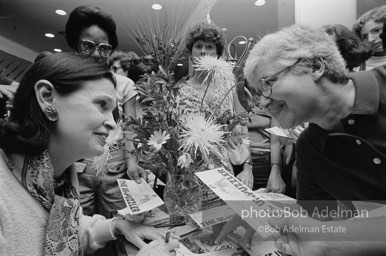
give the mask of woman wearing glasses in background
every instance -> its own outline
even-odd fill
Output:
[[[142,168],[138,166],[133,144],[120,138],[114,148],[109,152],[111,156],[102,172],[97,175],[97,170],[92,167],[94,159],[87,159],[83,161],[84,167],[79,169],[78,177],[80,188],[80,200],[83,211],[86,215],[100,214],[106,217],[112,217],[118,209],[126,208],[126,205],[118,187],[117,179],[125,179],[129,178],[140,182],[140,176],[147,180],[147,173]],[[71,13],[67,22],[65,32],[67,42],[71,48],[81,55],[89,56],[99,61],[107,64],[112,53],[118,45],[118,41],[116,31],[116,24],[111,16],[96,7],[86,6],[81,6],[74,9]],[[116,88],[119,116],[122,116],[122,111],[126,116],[131,116],[135,118],[135,98],[136,94],[133,81],[123,76],[114,74],[117,84]]]

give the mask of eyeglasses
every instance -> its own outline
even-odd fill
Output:
[[[268,98],[271,96],[272,92],[272,87],[276,81],[275,79],[282,73],[291,68],[295,66],[303,60],[304,59],[298,59],[295,63],[289,66],[285,67],[281,69],[277,72],[268,78],[267,79],[261,78],[258,84],[257,90],[261,96],[265,97],[263,98]]]
[[[110,44],[102,43],[101,43],[97,46],[93,41],[87,40],[81,40],[79,44],[79,48],[80,52],[85,54],[90,55],[97,49],[101,57],[108,57],[111,55],[112,51],[112,47]]]
[[[138,65],[141,61],[141,59],[133,58],[130,58],[126,59],[122,59],[120,62],[121,66],[123,66],[127,67],[127,69],[134,65]]]

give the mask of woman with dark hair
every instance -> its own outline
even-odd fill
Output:
[[[280,142],[276,136],[271,136],[263,129],[278,125],[274,120],[264,114],[256,108],[250,122],[240,127],[243,133],[250,138],[249,154],[245,162],[237,163],[233,163],[234,174],[245,184],[253,189],[266,188],[266,192],[284,192],[285,185],[281,175],[282,164],[282,160],[280,148]],[[221,57],[225,46],[225,40],[221,30],[213,24],[206,22],[202,22],[192,27],[188,33],[186,39],[186,47],[190,53],[193,63],[195,62],[195,58],[201,58],[207,55]],[[189,103],[199,110],[201,104],[201,100],[207,87],[202,85],[205,77],[201,72],[194,71],[193,76],[187,80],[181,89],[182,98],[189,98]],[[221,85],[209,86],[204,101],[203,108],[215,108],[222,100],[228,89]],[[220,112],[230,110],[240,112],[244,110],[239,103],[237,96],[230,94],[231,97],[227,97],[222,104]]]
[[[214,50],[218,58],[222,56],[225,46],[225,39],[223,34],[219,27],[211,23],[205,22],[200,22],[193,26],[188,33],[185,40],[186,47],[191,55],[193,54],[193,48],[195,47],[201,49],[205,46],[197,43],[199,41],[203,42],[208,43],[208,49]],[[191,56],[194,57],[196,56]]]
[[[189,111],[194,112],[199,111],[210,112],[217,109],[216,115],[220,116],[227,113],[234,115],[236,111],[235,106],[238,101],[237,97],[234,92],[229,88],[234,85],[229,82],[228,84],[206,80],[207,75],[206,71],[198,71],[195,65],[207,56],[211,56],[219,59],[223,53],[225,45],[225,38],[220,28],[212,23],[205,21],[193,25],[186,34],[185,43],[186,48],[189,52],[191,60],[194,66],[193,74],[186,80],[180,81],[180,89],[181,99],[184,99]],[[248,164],[241,163],[239,170],[234,173],[243,183],[252,188],[253,182],[252,167]],[[247,148],[243,155],[246,159],[250,159],[249,152]],[[207,192],[203,187],[203,197]],[[226,158],[226,153],[225,151],[224,158]],[[235,165],[240,163],[231,163]]]
[[[65,36],[67,42],[72,49],[78,49],[81,35],[85,33],[85,28],[93,28],[93,30],[99,30],[104,32],[104,37],[109,45],[110,43],[111,50],[117,49],[118,44],[118,40],[116,32],[116,24],[112,16],[104,12],[97,7],[87,6],[78,7],[70,14],[65,30],[66,31]]]
[[[193,73],[188,80],[180,82],[181,87],[180,92],[183,98],[187,98],[189,104],[193,110],[200,110],[202,97],[204,97],[202,108],[207,109],[213,109],[218,106],[224,97],[226,98],[220,107],[219,115],[228,110],[234,113],[233,94],[229,93],[227,97],[225,97],[228,92],[228,87],[219,84],[211,85],[203,84],[206,76],[205,71],[198,71],[194,70]],[[190,28],[185,39],[186,48],[189,52],[192,63],[195,64],[200,59],[206,56],[211,56],[220,58],[224,50],[225,44],[225,39],[223,33],[216,25],[205,22],[200,22]],[[207,93],[205,92],[208,87]]]
[[[118,187],[116,179],[133,179],[139,183],[141,177],[147,180],[147,172],[138,166],[134,145],[131,141],[123,140],[122,134],[111,147],[109,152],[110,158],[105,164],[100,164],[100,169],[95,168],[94,159],[87,159],[82,162],[87,164],[78,174],[81,196],[80,200],[85,214],[90,215],[97,213],[109,217],[114,216],[117,210],[125,208],[126,205]],[[70,13],[65,32],[67,42],[78,54],[90,57],[104,63],[108,63],[112,53],[116,48],[118,44],[116,30],[116,25],[111,15],[108,14],[96,7],[86,6],[81,6],[76,8]],[[114,76],[117,82],[116,93],[119,113],[118,116],[126,115],[136,117],[136,108],[135,99],[136,93],[133,81],[121,75],[115,74]],[[103,171],[98,175],[95,174],[99,171]]]
[[[8,120],[0,120],[0,255],[78,255],[103,247],[106,242],[121,235],[142,249],[138,255],[168,255],[179,243],[174,240],[168,244],[164,243],[165,232],[147,226],[141,225],[122,219],[106,219],[101,215],[84,216],[79,201],[76,160],[103,154],[108,133],[116,127],[112,112],[116,105],[115,86],[115,79],[104,64],[98,63],[91,59],[66,53],[59,53],[46,56],[34,64],[22,80],[14,98],[12,113]],[[145,239],[156,240],[147,245],[141,240]]]

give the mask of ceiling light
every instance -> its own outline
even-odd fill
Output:
[[[243,40],[241,41],[237,42],[241,45],[247,44],[245,43],[247,42]]]
[[[57,48],[55,48],[54,51],[57,52],[62,52],[62,50]]]
[[[257,0],[255,3],[256,6],[261,6],[265,4],[266,3],[265,0]]]
[[[162,5],[158,4],[153,4],[152,7],[152,9],[157,10],[158,10],[162,9]]]
[[[177,66],[183,66],[183,64],[181,63],[177,63]]]
[[[67,14],[64,10],[58,9],[54,11],[59,15],[63,15],[62,16]]]
[[[53,38],[56,36],[54,34],[50,33],[46,33],[45,36],[49,38]]]

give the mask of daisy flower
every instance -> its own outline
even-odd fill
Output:
[[[189,167],[192,162],[193,164],[193,161],[191,155],[187,153],[183,153],[178,159],[178,161],[177,165],[183,168],[185,168]]]
[[[147,144],[154,147],[157,151],[161,149],[163,144],[165,144],[170,138],[170,134],[166,134],[166,131],[163,131],[163,132],[160,130],[154,132],[149,139]]]
[[[181,149],[185,152],[194,152],[195,155],[198,149],[206,161],[208,160],[210,154],[214,154],[221,158],[222,156],[220,150],[221,146],[225,143],[224,137],[224,133],[222,130],[222,125],[217,125],[214,118],[205,118],[204,113],[193,113],[184,117],[181,121],[182,129],[180,136],[180,141],[181,145],[179,149]]]

